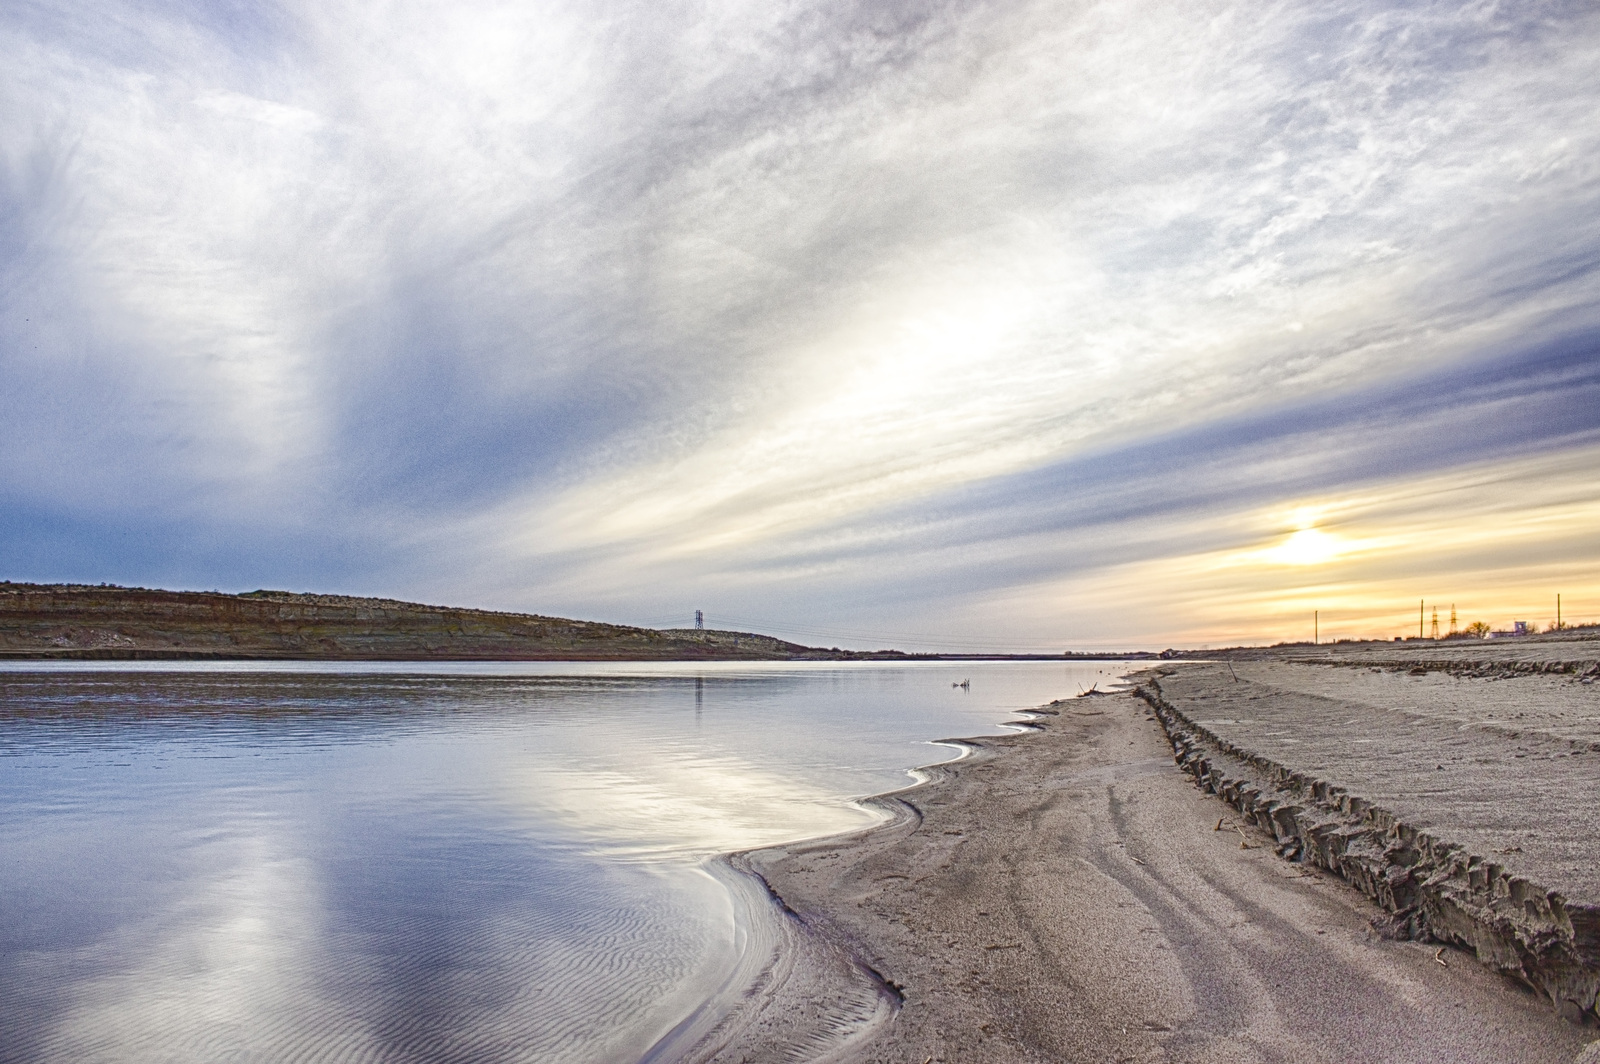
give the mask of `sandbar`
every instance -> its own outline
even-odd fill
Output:
[[[676,1059],[739,1062],[815,1060],[940,1062],[1057,1061],[1181,1062],[1573,1062],[1597,1036],[1595,1029],[1562,1018],[1549,996],[1477,958],[1470,944],[1397,931],[1395,914],[1257,814],[1260,796],[1219,795],[1180,760],[1198,739],[1170,734],[1145,691],[1060,700],[1034,711],[1025,733],[963,740],[968,756],[927,770],[924,783],[873,800],[887,821],[864,832],[738,854],[729,863],[755,880],[785,930],[758,978]],[[1169,707],[1227,684],[1253,684],[1263,706],[1298,686],[1303,697],[1351,701],[1314,692],[1319,676],[1240,662],[1232,666],[1187,663],[1164,667]],[[1368,666],[1325,666],[1325,675],[1372,693],[1370,710],[1411,728],[1420,715],[1383,707],[1392,686]],[[1391,743],[1394,736],[1372,724],[1320,771],[1365,763],[1365,750]],[[1442,743],[1460,740],[1465,710],[1423,698]],[[1575,709],[1535,736],[1568,749],[1582,739]],[[1593,870],[1588,835],[1564,867]],[[1213,705],[1206,720],[1256,719],[1246,714],[1221,715]],[[1591,692],[1563,690],[1581,710]],[[1501,685],[1489,693],[1503,702],[1515,693]]]

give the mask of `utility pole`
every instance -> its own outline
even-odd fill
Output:
[[[1561,609],[1561,595],[1558,593],[1556,597],[1557,613],[1557,622],[1556,626],[1558,631],[1562,628]]]
[[[1418,637],[1420,641],[1424,636],[1425,600],[1419,600],[1419,628]]]
[[[1319,611],[1314,610],[1314,645],[1319,645]]]

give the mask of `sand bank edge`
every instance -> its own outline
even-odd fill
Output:
[[[1600,906],[1571,903],[1557,891],[1507,872],[1498,862],[1408,824],[1391,812],[1346,789],[1236,745],[1194,721],[1162,696],[1159,670],[1134,676],[1134,694],[1150,705],[1171,743],[1177,764],[1204,789],[1231,805],[1248,821],[1274,836],[1280,857],[1325,868],[1372,898],[1387,913],[1378,926],[1391,936],[1458,945],[1474,953],[1481,963],[1524,984],[1550,1001],[1565,1019],[1587,1025],[1600,1024]]]

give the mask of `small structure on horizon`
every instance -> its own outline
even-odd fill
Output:
[[[694,627],[698,630],[702,630],[704,627],[704,618],[702,610],[696,609],[694,616]]]

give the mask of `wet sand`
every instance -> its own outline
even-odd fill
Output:
[[[770,887],[779,925],[760,977],[669,1054],[676,1059],[727,1061],[932,1061],[1345,1062],[1571,1062],[1598,1033],[1560,1020],[1550,1005],[1456,949],[1384,938],[1372,929],[1377,906],[1337,876],[1277,856],[1277,842],[1177,769],[1167,737],[1145,702],[1119,694],[1054,703],[1040,711],[1034,732],[968,741],[969,757],[929,771],[928,783],[875,801],[891,815],[888,824],[859,834],[757,851],[734,860]]]

